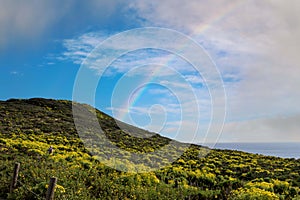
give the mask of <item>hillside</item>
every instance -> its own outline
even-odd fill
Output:
[[[279,158],[226,150],[212,150],[192,144],[178,159],[178,152],[183,151],[186,145],[118,121],[97,110],[96,115],[102,131],[95,127],[92,120],[88,118],[84,122],[77,124],[77,128],[82,132],[81,138],[87,135],[92,136],[90,140],[82,141],[79,136],[75,127],[72,111],[72,102],[63,100],[55,100],[36,98],[35,99],[21,100],[13,99],[6,101],[0,101],[0,198],[15,199],[40,199],[45,196],[46,188],[49,178],[53,176],[58,177],[58,185],[55,195],[56,199],[248,199],[300,199],[300,160]],[[20,162],[21,166],[18,187],[13,194],[8,195],[11,176],[15,162]],[[82,116],[94,110],[90,106],[82,104],[74,104],[76,109],[81,109]],[[165,166],[158,170],[142,173],[131,173],[135,170],[157,168],[161,166]],[[117,162],[112,158],[116,157],[132,161],[126,165]],[[124,151],[106,151],[110,145],[114,145]],[[47,155],[47,150],[51,144],[55,152],[51,155]],[[153,153],[168,146],[164,151],[166,155]],[[108,145],[104,141],[104,137],[109,139],[112,143]],[[209,152],[205,157],[201,156],[204,152]]]

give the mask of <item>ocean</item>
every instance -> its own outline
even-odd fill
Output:
[[[251,153],[261,154],[271,156],[273,156],[285,158],[294,158],[299,159],[300,157],[300,143],[218,143],[213,147],[216,149],[222,149],[237,150],[246,152]]]

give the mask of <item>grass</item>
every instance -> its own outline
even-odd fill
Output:
[[[55,199],[300,199],[300,160],[272,157],[227,150],[210,150],[205,157],[198,156],[208,151],[208,149],[197,145],[190,145],[178,158],[175,147],[182,147],[186,145],[147,131],[122,123],[99,111],[96,111],[99,123],[106,138],[123,151],[117,156],[132,160],[127,163],[118,163],[113,159],[114,153],[104,148],[105,144],[100,142],[103,136],[95,126],[86,126],[85,122],[79,125],[85,133],[93,136],[98,142],[91,141],[85,146],[79,136],[75,127],[72,112],[72,102],[63,100],[37,99],[0,101],[0,198],[11,199],[40,199],[44,197],[50,177],[58,177],[58,184],[55,194]],[[20,162],[21,166],[18,185],[13,194],[9,194],[9,185],[15,162]],[[136,166],[143,168],[154,167],[161,164],[165,167],[154,171],[143,173],[129,173],[109,167],[114,166],[120,169],[133,171]],[[167,145],[171,146],[166,157],[148,153],[157,151]],[[94,108],[81,104],[74,104],[85,112],[91,112]],[[100,155],[108,159],[111,163],[102,162],[96,158]],[[52,155],[47,154],[47,150],[51,144],[55,148]],[[134,159],[135,154],[142,155],[140,159]],[[138,135],[146,138],[136,137]],[[92,148],[92,144],[97,146]]]

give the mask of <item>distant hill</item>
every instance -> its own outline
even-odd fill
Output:
[[[58,177],[58,186],[55,193],[56,199],[294,199],[299,199],[300,189],[300,160],[279,158],[246,153],[238,151],[222,150],[210,150],[202,146],[181,143],[151,132],[146,131],[116,120],[102,112],[84,104],[72,103],[71,101],[35,98],[31,99],[12,99],[5,101],[0,101],[0,198],[17,199],[38,199],[44,197],[49,178],[53,176]],[[18,187],[13,194],[8,194],[11,176],[15,162],[20,162],[21,166]],[[47,150],[51,144],[55,150],[52,155],[48,155]],[[72,108],[79,111],[77,116],[73,116]],[[97,118],[89,118],[94,111]],[[151,172],[138,173],[142,169]],[[102,129],[95,125],[95,119]],[[118,150],[110,150],[114,145]],[[75,128],[74,118],[76,122]]]
[[[78,134],[74,124],[72,109],[72,101],[59,100],[36,98],[26,100],[12,99],[0,102],[0,106],[1,110],[0,115],[0,121],[1,123],[0,132],[6,135],[12,134],[20,131],[25,134],[31,134],[29,133],[48,135],[52,137],[55,136],[63,136],[69,139],[76,137],[78,139]],[[126,145],[126,149],[141,151],[146,151],[147,147],[160,147],[170,142],[171,140],[165,137],[135,127],[119,121],[111,117],[100,111],[95,109],[98,118],[101,127],[108,139],[118,145],[122,144]],[[85,104],[75,104],[77,109],[82,109],[78,112],[85,113],[94,110],[93,108]],[[83,127],[92,130],[96,130],[96,127]],[[138,147],[133,145],[133,143],[137,143]],[[90,122],[90,120],[87,120],[83,123]],[[137,136],[139,137],[132,137],[132,135]],[[81,125],[87,126],[85,123]]]

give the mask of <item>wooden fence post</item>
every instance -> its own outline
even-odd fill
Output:
[[[54,192],[57,181],[57,179],[58,178],[54,177],[50,179],[50,181],[47,192],[46,196],[46,200],[52,200],[54,197]]]
[[[19,171],[20,167],[20,163],[15,163],[13,175],[10,186],[10,193],[12,193],[15,188],[16,188],[18,176]]]

